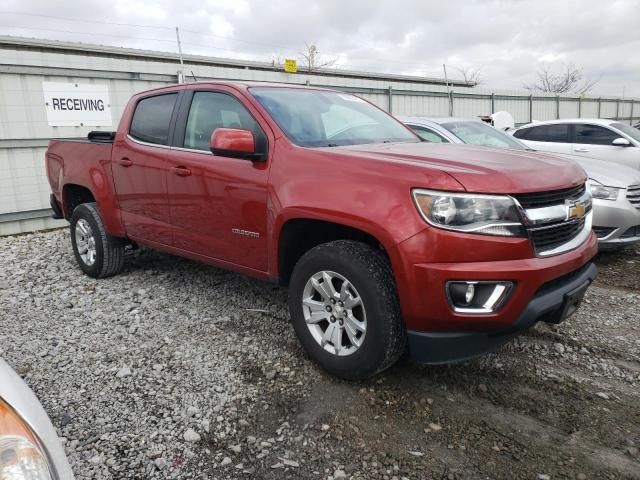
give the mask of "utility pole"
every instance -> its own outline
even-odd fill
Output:
[[[179,32],[179,28],[177,26],[175,27],[176,33],[177,43],[178,47],[180,64],[181,68],[178,72],[178,83],[184,83],[184,73],[183,75],[184,67],[183,56],[182,52],[181,43]]]
[[[451,88],[450,90],[448,79],[446,67],[446,64],[443,63],[443,67],[448,96],[449,102],[449,116],[453,116],[453,101],[451,93]]]

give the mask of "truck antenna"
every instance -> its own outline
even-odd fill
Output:
[[[178,73],[178,83],[183,83],[183,72],[184,66],[182,50],[179,32],[179,28],[177,26],[175,27],[177,43],[179,54],[180,65],[181,69]]]

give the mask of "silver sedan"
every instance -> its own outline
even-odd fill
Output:
[[[581,165],[589,176],[589,188],[593,198],[594,212],[593,228],[598,238],[600,250],[613,249],[640,242],[640,173],[635,169],[621,165],[613,166],[608,162],[591,158],[555,153],[553,155],[570,159]],[[440,143],[456,143],[480,145],[489,147],[532,150],[517,139],[478,120],[454,118],[397,117],[415,131],[424,141]]]

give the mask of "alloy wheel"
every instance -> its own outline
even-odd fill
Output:
[[[77,221],[75,228],[75,232],[76,248],[81,259],[87,266],[91,266],[95,263],[97,250],[94,233],[89,223],[85,219],[81,218]]]
[[[338,356],[345,356],[353,354],[362,346],[366,334],[367,322],[365,308],[361,297],[355,287],[347,278],[340,274],[332,271],[320,271],[310,277],[305,286],[302,297],[303,310],[305,321],[310,332],[318,344],[326,351]]]

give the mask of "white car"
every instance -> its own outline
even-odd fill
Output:
[[[535,150],[588,157],[628,166],[640,170],[640,130],[614,120],[596,119],[564,119],[551,121],[537,122],[525,125],[508,132]]]
[[[0,480],[73,480],[74,476],[70,467],[62,445],[50,420],[35,395],[16,373],[0,357]]]

